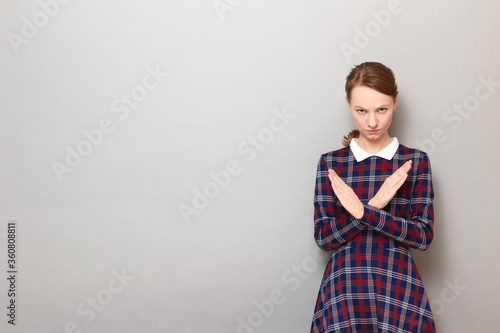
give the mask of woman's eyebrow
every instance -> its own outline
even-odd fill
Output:
[[[377,109],[385,107],[389,107],[389,105],[385,104],[380,106],[379,106],[374,109]],[[355,108],[366,109],[365,107],[360,106],[356,105]]]

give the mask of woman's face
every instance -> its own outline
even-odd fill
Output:
[[[376,141],[389,137],[388,132],[392,120],[392,116],[397,104],[397,99],[379,92],[371,88],[364,86],[355,86],[351,92],[351,98],[350,103],[348,100],[348,106],[352,114],[355,125],[360,133],[360,137],[372,141]]]

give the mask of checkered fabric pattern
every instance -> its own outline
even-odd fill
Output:
[[[318,163],[314,203],[314,234],[317,245],[325,251],[332,251],[321,283],[311,327],[311,333],[333,332],[338,333],[399,332],[435,332],[434,320],[421,278],[413,260],[410,249],[427,250],[433,238],[433,201],[434,195],[429,157],[425,152],[400,145],[391,161],[374,155],[358,163],[348,146],[322,155]],[[404,183],[390,202],[382,210],[366,204],[378,191],[386,178],[392,174],[409,159],[413,160],[412,166]],[[328,177],[328,168],[332,168],[354,191],[365,207],[362,219],[356,219],[345,210],[335,195]]]

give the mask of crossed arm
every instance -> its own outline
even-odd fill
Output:
[[[351,240],[368,225],[382,233],[411,247],[421,250],[427,250],[433,238],[433,212],[432,201],[434,196],[428,156],[425,153],[417,168],[418,172],[410,204],[410,219],[396,217],[381,209],[386,206],[406,180],[413,161],[408,161],[389,177],[385,181],[377,193],[367,204],[363,204],[351,188],[331,169],[326,169],[326,163],[322,157],[318,168],[318,178],[316,186],[315,205],[315,239],[319,247],[326,251],[334,249]],[[346,210],[344,212],[334,202],[334,196]]]
[[[328,176],[335,194],[345,209],[353,216],[357,219],[362,219],[364,212],[364,206],[352,189],[337,175],[333,169],[328,169]],[[374,197],[368,202],[369,205],[381,209],[386,206],[407,178],[408,172],[411,168],[412,160],[407,160],[399,169],[386,179],[381,187]]]

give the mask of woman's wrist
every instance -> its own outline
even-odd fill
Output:
[[[364,206],[360,201],[360,205],[355,214],[353,214],[353,217],[357,219],[361,219],[363,217],[364,213]]]
[[[379,207],[377,202],[374,196],[373,198],[369,200],[367,204],[373,206],[373,207],[381,209],[381,207]]]

